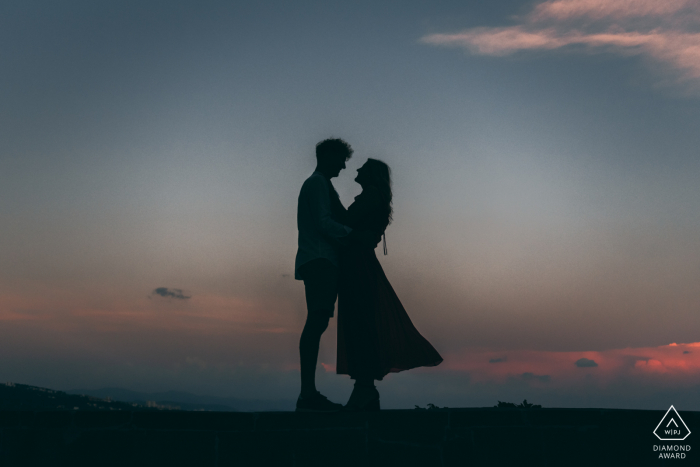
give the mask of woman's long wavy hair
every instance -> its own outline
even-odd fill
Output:
[[[384,162],[376,159],[368,158],[366,164],[368,177],[372,186],[376,187],[379,191],[385,204],[385,209],[387,217],[387,226],[392,222],[393,209],[392,204],[392,190],[391,171],[388,165]]]

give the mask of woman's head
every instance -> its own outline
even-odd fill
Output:
[[[358,174],[354,180],[364,188],[371,186],[377,188],[382,196],[382,200],[385,205],[389,223],[391,222],[393,210],[392,207],[392,192],[391,171],[387,164],[379,160],[368,158],[365,164],[357,170]]]

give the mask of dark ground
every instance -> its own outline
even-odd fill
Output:
[[[652,434],[666,411],[619,410],[603,409],[466,408],[425,410],[388,410],[375,413],[338,413],[326,414],[283,412],[205,412],[138,410],[92,410],[0,411],[0,466],[77,466],[278,466],[492,466],[639,466],[670,462],[682,465],[698,465],[692,434],[680,442],[660,441]],[[659,459],[654,445],[692,446],[683,459]],[[700,412],[680,412],[690,431],[700,426]]]

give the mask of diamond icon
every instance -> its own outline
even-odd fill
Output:
[[[691,432],[672,404],[671,406],[657,426],[654,432],[658,439],[672,441],[685,440]]]

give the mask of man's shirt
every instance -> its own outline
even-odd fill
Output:
[[[331,216],[331,202],[340,202],[331,182],[320,171],[316,171],[303,183],[298,200],[297,223],[299,233],[298,238],[298,249],[295,262],[295,279],[301,280],[299,273],[299,268],[310,261],[319,258],[327,259],[337,267],[339,263],[338,249],[342,244],[344,238],[353,230],[333,220]],[[331,196],[337,198],[332,201]]]

